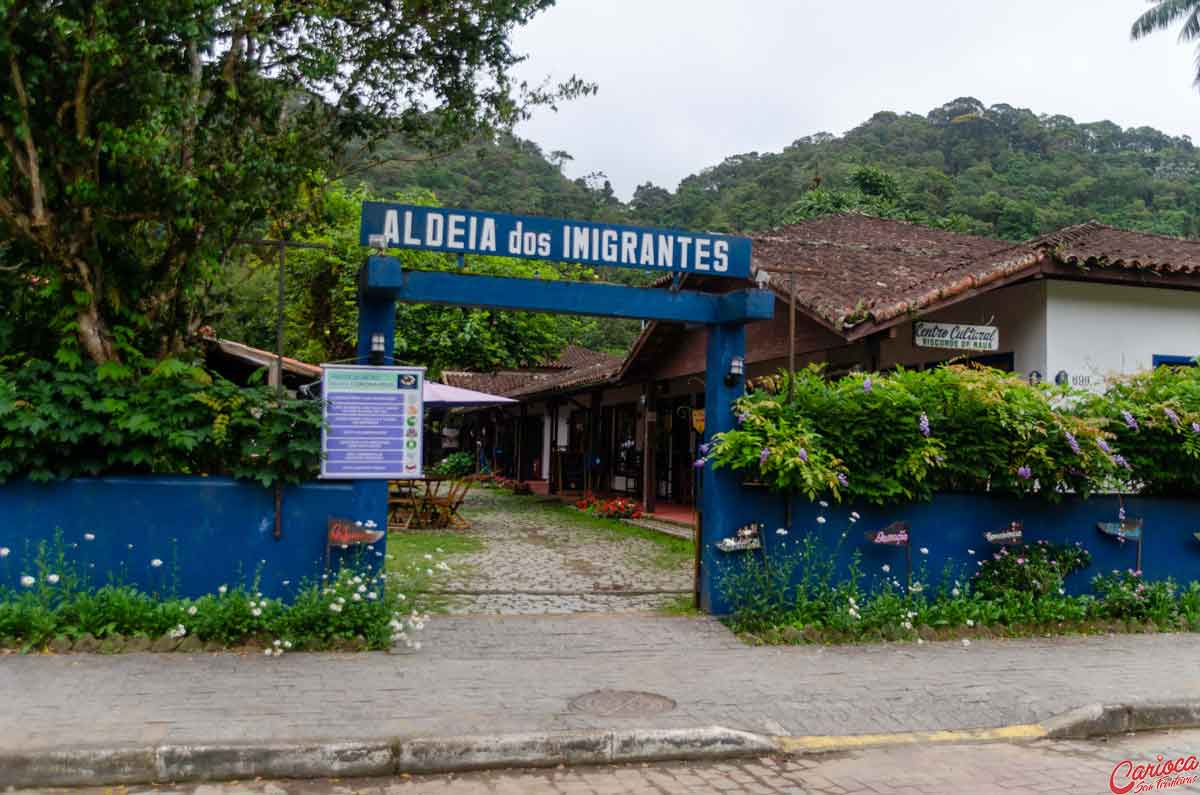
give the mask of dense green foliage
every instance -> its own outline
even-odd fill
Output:
[[[42,480],[91,475],[131,473],[224,474],[256,480],[265,485],[311,479],[319,469],[321,405],[318,401],[281,399],[267,387],[240,387],[174,359],[166,359],[142,374],[115,363],[70,371],[37,361],[0,372],[0,480],[21,477]]]
[[[452,453],[432,466],[426,468],[426,474],[438,477],[455,478],[461,478],[472,474],[475,470],[475,463],[473,454],[461,451]]]
[[[0,647],[41,649],[54,640],[87,644],[76,648],[81,651],[149,650],[153,641],[156,649],[169,650],[182,643],[184,650],[197,651],[207,643],[223,647],[256,644],[275,656],[291,650],[318,650],[335,648],[386,649],[397,643],[413,644],[427,617],[405,592],[413,593],[402,569],[388,574],[376,572],[359,559],[316,581],[302,584],[290,601],[266,598],[251,585],[221,586],[216,592],[193,599],[175,597],[170,583],[171,571],[164,567],[162,590],[151,592],[114,582],[96,588],[66,555],[61,536],[54,545],[41,544],[33,564],[16,591],[0,588]]]
[[[472,147],[453,159],[399,166],[385,174],[367,173],[364,177],[383,189],[416,184],[436,191],[443,201],[516,212],[527,211],[723,231],[751,231],[830,212],[859,211],[1020,241],[1073,224],[1093,219],[1123,227],[1184,236],[1196,236],[1200,202],[1200,155],[1187,137],[1172,137],[1149,127],[1123,129],[1109,121],[1079,123],[1063,115],[1039,114],[1004,104],[988,106],[970,97],[954,100],[923,115],[882,111],[841,137],[823,133],[802,137],[779,153],[740,153],[684,179],[674,192],[649,183],[639,186],[628,204],[615,203],[602,186],[554,177],[552,161],[562,162],[562,152],[546,157],[532,143],[509,137]],[[507,163],[522,171],[505,172]]]
[[[900,370],[888,375],[853,375],[830,381],[814,366],[791,375],[785,372],[761,381],[758,388],[737,402],[738,427],[715,437],[707,454],[714,466],[738,469],[780,491],[863,500],[878,504],[930,499],[936,491],[990,492],[1038,495],[1055,501],[1068,491],[1086,495],[1099,485],[1115,484],[1126,471],[1110,440],[1109,420],[1076,410],[1065,389],[1031,385],[1017,376],[988,369],[952,365],[920,372]],[[1147,481],[1158,476],[1153,470],[1135,473]],[[1181,381],[1199,377],[1191,373],[1177,373]]]
[[[1200,581],[1180,593],[1173,581],[1145,582],[1140,572],[1126,571],[1092,577],[1094,595],[1072,596],[1064,588],[1066,575],[1088,568],[1091,555],[1079,546],[1062,547],[1043,543],[1002,550],[979,561],[972,574],[945,569],[939,589],[927,587],[923,562],[910,587],[885,569],[881,576],[868,576],[862,569],[861,558],[856,552],[844,577],[836,574],[837,549],[826,549],[813,533],[793,541],[785,536],[766,554],[741,554],[724,565],[718,586],[734,610],[728,620],[735,630],[775,643],[934,639],[1074,632],[1101,632],[1143,628],[1200,630]]]
[[[416,149],[444,151],[525,117],[530,108],[593,90],[574,78],[551,89],[514,84],[510,72],[521,59],[509,46],[512,31],[552,4],[552,0],[434,2],[412,7],[366,0],[270,0],[248,4],[230,0],[72,0],[1,2],[0,55],[7,76],[0,97],[0,232],[7,241],[3,265],[19,268],[16,284],[29,289],[43,285],[47,312],[38,327],[56,331],[43,344],[100,363],[119,360],[127,349],[161,357],[179,351],[201,322],[195,303],[239,239],[289,231],[296,197],[321,173],[339,175],[373,161],[378,141],[398,133]],[[0,295],[0,315],[13,300],[4,290]]]
[[[1120,378],[1111,383],[1105,395],[1088,397],[1081,410],[1106,420],[1110,431],[1115,435],[1114,446],[1127,460],[1140,487],[1145,493],[1167,495],[1200,494],[1200,367],[1160,367],[1153,370]]]

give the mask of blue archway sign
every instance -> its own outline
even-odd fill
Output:
[[[732,361],[745,356],[745,323],[774,317],[775,297],[769,290],[746,288],[721,293],[628,287],[619,285],[499,277],[439,271],[405,271],[397,257],[384,254],[369,256],[360,273],[358,357],[368,360],[372,336],[382,334],[386,345],[384,360],[391,362],[395,334],[396,302],[466,305],[498,309],[624,317],[703,325],[707,337],[705,395],[705,439],[734,427],[733,401],[744,393],[743,375],[733,375]],[[362,243],[377,249],[410,248],[461,254],[517,257],[746,279],[750,274],[751,246],[748,238],[709,234],[386,203],[364,202],[360,235]],[[701,569],[698,582],[702,609],[720,614],[728,609],[716,588],[717,541],[756,517],[748,516],[739,478],[731,470],[708,467],[701,495]],[[361,480],[359,486],[387,504],[386,482]]]

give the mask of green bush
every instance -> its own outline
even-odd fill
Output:
[[[1090,397],[1081,407],[1081,411],[1105,420],[1109,431],[1114,434],[1113,447],[1124,459],[1143,493],[1161,495],[1200,495],[1200,367],[1160,367],[1153,370],[1118,379],[1110,384],[1104,395]]]
[[[829,381],[816,366],[759,380],[753,392],[736,401],[737,428],[715,436],[705,455],[716,466],[740,470],[778,491],[805,494],[811,499],[823,494],[881,504],[930,499],[936,491],[992,492],[1037,495],[1055,501],[1067,493],[1086,495],[1098,487],[1119,484],[1127,470],[1110,446],[1109,419],[1071,408],[1080,398],[1063,389],[1029,384],[1017,376],[983,368],[948,366],[922,372],[898,371],[888,375],[853,375]]]
[[[33,573],[16,591],[0,588],[0,637],[25,648],[40,649],[59,636],[74,640],[89,634],[96,639],[142,636],[155,639],[165,636],[180,639],[190,636],[226,647],[253,644],[272,650],[321,650],[347,646],[382,650],[400,642],[412,645],[426,618],[405,593],[417,582],[402,575],[376,572],[359,559],[316,581],[302,584],[291,603],[265,597],[251,585],[221,586],[216,592],[192,599],[145,593],[129,585],[111,584],[93,589],[64,556],[61,538],[52,544],[40,544]]]
[[[1090,565],[1092,556],[1081,545],[1063,546],[1041,542],[1025,547],[1017,547],[1011,551],[1004,546],[989,559],[982,561],[972,587],[984,597],[1000,597],[1007,593],[1024,593],[1039,597],[1063,593],[1065,577]]]
[[[466,452],[455,452],[428,468],[428,474],[438,477],[456,478],[464,477],[473,473],[475,468],[475,463],[471,454]]]
[[[17,369],[0,370],[0,480],[24,477],[39,481],[73,477],[132,473],[225,474],[270,485],[276,482],[292,483],[310,479],[319,472],[321,415],[321,402],[277,398],[274,390],[264,387],[241,387],[177,360],[169,359],[142,373],[118,364],[71,370],[34,360]]]

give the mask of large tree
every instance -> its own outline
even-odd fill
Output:
[[[1133,39],[1137,40],[1156,32],[1170,29],[1182,21],[1182,28],[1179,35],[1180,42],[1200,41],[1200,0],[1149,0],[1154,7],[1140,16],[1133,24],[1131,34]],[[1200,88],[1200,47],[1198,49],[1196,84]]]
[[[531,107],[591,89],[575,78],[553,87],[516,85],[510,74],[520,58],[510,47],[510,33],[554,0],[9,0],[0,0],[0,232],[12,245],[0,264],[54,284],[56,328],[76,337],[83,354],[98,363],[117,361],[125,350],[171,353],[201,319],[193,312],[196,288],[224,261],[233,241],[254,231],[282,232],[289,226],[290,203],[316,175],[335,176],[348,168],[347,152],[369,160],[376,141],[397,132],[429,149],[446,150],[488,130],[507,127]]]

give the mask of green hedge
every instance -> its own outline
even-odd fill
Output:
[[[121,366],[69,370],[36,360],[16,369],[0,370],[0,480],[24,477],[39,481],[73,477],[131,473],[220,474],[256,480],[265,485],[300,482],[315,477],[320,467],[321,402],[277,398],[274,390],[264,387],[241,387],[181,361],[168,359],[142,374]]]
[[[829,381],[817,367],[762,379],[736,404],[737,428],[716,437],[711,447],[700,452],[716,466],[744,471],[748,479],[761,480],[777,491],[863,500],[881,504],[930,499],[938,491],[1032,494],[1054,501],[1069,493],[1086,495],[1095,490],[1139,490],[1154,494],[1200,495],[1200,372],[1195,368],[1165,368],[1121,380],[1102,397],[1028,382],[1018,376],[984,368],[948,366],[920,372],[900,370],[891,374],[853,375]]]

